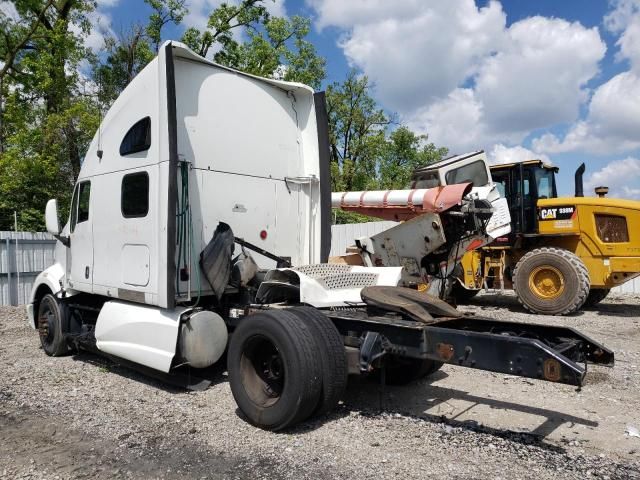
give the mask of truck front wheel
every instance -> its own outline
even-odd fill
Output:
[[[68,353],[68,347],[64,338],[63,333],[64,316],[67,314],[65,306],[60,303],[52,294],[47,294],[40,300],[38,311],[38,320],[37,324],[41,343],[43,349],[48,356],[60,356]]]
[[[314,337],[313,330],[292,313],[278,310],[255,314],[244,318],[231,337],[228,354],[228,368],[231,391],[238,406],[249,422],[261,428],[272,430],[280,430],[305,420],[315,409],[320,399],[322,381],[318,350]]]
[[[589,292],[590,281],[587,269],[578,256],[567,250],[549,247],[544,247],[530,251],[519,260],[514,271],[514,289],[520,302],[525,308],[534,313],[552,315],[563,315],[575,312],[584,304]]]

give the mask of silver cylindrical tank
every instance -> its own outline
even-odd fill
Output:
[[[194,368],[204,368],[214,364],[221,357],[225,350],[228,338],[228,333],[226,325],[221,316],[213,312],[204,310],[193,313],[189,317],[181,326],[179,345],[180,357]]]

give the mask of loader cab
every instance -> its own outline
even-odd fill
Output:
[[[532,160],[517,163],[495,165],[490,168],[492,177],[501,195],[507,199],[509,205],[512,221],[512,231],[508,238],[499,239],[499,243],[513,243],[518,235],[537,235],[537,199],[557,198],[557,192],[555,178],[558,168],[547,164],[539,160]]]

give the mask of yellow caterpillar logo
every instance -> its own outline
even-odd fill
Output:
[[[540,219],[545,220],[552,219],[556,219],[557,217],[557,208],[549,208],[547,209],[541,209],[540,214]]]

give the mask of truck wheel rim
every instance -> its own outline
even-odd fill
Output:
[[[284,389],[285,381],[285,364],[281,354],[275,344],[269,339],[261,335],[257,335],[247,339],[240,362],[240,373],[243,386],[250,400],[259,407],[268,407],[274,405],[280,398]]]
[[[563,292],[565,288],[564,276],[556,267],[545,265],[534,268],[529,277],[529,286],[531,291],[540,298],[547,300],[554,299],[560,296]]]
[[[39,334],[43,342],[47,345],[51,343],[54,332],[54,315],[51,309],[47,307],[45,307],[44,311],[39,315],[38,320],[38,328]]]

